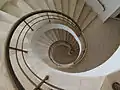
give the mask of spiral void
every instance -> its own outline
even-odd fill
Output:
[[[43,26],[33,33],[30,45],[31,45],[32,50],[35,55],[41,59],[43,59],[43,62],[47,63],[50,66],[54,68],[54,67],[63,68],[69,68],[75,65],[81,61],[84,54],[83,51],[85,50],[83,46],[84,46],[83,37],[80,37],[83,35],[77,36],[75,31],[70,27],[66,25],[59,22],[55,23],[50,21],[49,23],[44,26]],[[79,28],[78,31],[80,32]]]

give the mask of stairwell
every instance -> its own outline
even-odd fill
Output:
[[[111,84],[115,81],[119,80],[114,76],[119,74],[119,72],[114,73],[115,71],[119,71],[119,66],[115,63],[117,65],[111,66],[114,61],[119,62],[118,58],[116,59],[119,55],[120,33],[119,28],[120,30],[120,21],[115,20],[110,18],[104,24],[100,19],[97,13],[83,0],[15,0],[11,1],[3,0],[0,3],[0,32],[0,73],[1,71],[0,78],[1,82],[0,83],[0,90],[38,90],[112,90]],[[38,36],[38,34],[43,33],[39,40],[41,47],[42,52],[36,57],[29,44],[29,39],[30,41],[34,34],[28,33],[24,41],[24,58],[27,60],[25,64],[22,59],[21,49],[17,51],[14,47],[19,36],[20,31],[25,25],[29,25],[25,28],[25,31],[31,27],[28,26],[33,24],[33,23],[28,24],[28,22],[35,17],[39,17],[39,14],[33,17],[26,19],[26,22],[22,23],[16,28],[14,33],[10,42],[11,47],[9,51],[9,56],[7,56],[5,47],[8,39],[8,34],[10,35],[12,29],[11,28],[15,26],[15,22],[19,22],[19,20],[27,14],[33,12],[39,12],[39,10],[45,10],[50,11],[48,10],[58,11],[67,15],[71,17],[80,28],[81,32],[84,36],[86,45],[87,43],[86,53],[84,57],[81,62],[75,65],[74,68],[60,68],[52,65],[54,64],[49,61],[45,61],[49,64],[48,65],[43,61],[44,59],[38,57],[43,54],[44,58],[48,49],[43,47],[53,44],[52,40],[56,41],[57,40],[61,40],[65,39],[66,41],[73,36],[78,37],[79,35],[79,31],[75,31],[73,27],[69,25],[68,27],[72,28],[74,30],[64,27],[70,23],[61,21],[57,21],[53,20],[53,23],[60,23],[59,27],[52,25],[58,29],[63,29],[67,28],[65,33],[65,30],[52,30],[46,33],[43,27],[43,32],[39,32],[34,36]],[[31,29],[36,29],[42,26],[43,23],[49,22],[49,18],[54,18],[54,16],[49,17],[52,13],[48,14],[48,21],[40,23]],[[8,72],[11,72],[9,68],[10,63],[16,77]],[[21,67],[20,67],[16,60],[16,52],[19,59]],[[18,44],[18,47],[21,47],[22,38]],[[10,57],[11,59],[9,63],[6,57]],[[76,38],[70,40],[70,44],[72,40],[77,42]],[[45,29],[50,28],[52,29],[52,27],[47,27],[47,23]],[[66,18],[64,15],[63,19],[67,21]],[[45,79],[48,74],[49,78]],[[28,50],[27,55],[25,50]],[[55,56],[60,55],[55,53]],[[75,44],[77,48],[78,44]],[[70,47],[68,44],[66,47]],[[15,79],[16,78],[18,79],[18,81]],[[48,60],[48,56],[47,59],[44,60]],[[69,32],[68,34],[67,29]],[[32,40],[35,41],[35,39]]]

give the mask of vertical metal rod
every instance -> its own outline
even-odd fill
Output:
[[[8,48],[16,50],[21,51],[27,53],[28,53],[28,51],[16,48],[12,47],[10,47]]]
[[[33,90],[43,90],[39,88],[45,83],[45,81],[49,79],[49,78],[48,74],[43,80],[42,83],[41,81],[39,85],[38,83],[38,86]]]
[[[33,32],[34,30],[24,19],[24,21]]]
[[[48,12],[47,14],[48,17],[50,24],[51,22]]]

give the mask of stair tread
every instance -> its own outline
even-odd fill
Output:
[[[7,33],[9,32],[11,27],[13,24],[8,23],[1,21],[0,20],[0,25],[1,29],[0,27],[0,32]]]
[[[67,15],[68,15],[69,5],[69,0],[62,0],[62,12]]]
[[[60,40],[59,34],[59,30],[57,28],[54,32],[55,34],[55,38],[56,36],[57,40]]]
[[[25,2],[26,2],[35,10],[36,10],[49,9],[45,1],[46,0],[25,0]]]
[[[80,15],[83,8],[85,4],[85,1],[83,0],[77,0],[77,2],[74,13],[73,18],[76,22],[77,21]]]
[[[18,7],[9,2],[7,3],[3,6],[1,10],[10,14],[17,17],[21,17],[23,13],[21,9]]]
[[[39,41],[38,41],[40,45],[43,45],[43,47],[49,47],[52,43],[49,42],[51,41],[47,41],[49,40],[44,37],[40,36],[40,37]]]
[[[57,11],[63,12],[62,11],[62,9],[61,0],[54,0],[55,6]]]
[[[33,12],[33,10],[25,1],[21,0],[19,0],[17,4],[17,5],[25,14],[28,13]]]
[[[73,17],[74,12],[77,0],[70,0],[69,3],[69,16],[72,17]]]
[[[80,26],[83,24],[83,23],[85,19],[86,19],[90,12],[92,8],[85,4],[85,5],[81,14],[78,20],[79,27]]]
[[[11,15],[11,14],[1,11],[0,12],[0,21],[2,21],[10,24],[14,23],[19,19],[16,17]]]
[[[56,41],[57,41],[53,33],[48,31],[48,32],[45,33],[46,36],[54,43]]]
[[[1,0],[0,3],[0,9],[3,7],[6,2],[8,2],[8,0]]]
[[[56,10],[55,5],[53,0],[46,0],[47,3],[50,10]]]
[[[93,11],[92,11],[87,18],[83,23],[81,27],[82,30],[86,28],[90,23],[92,23],[93,20],[97,17],[97,13],[96,13]]]

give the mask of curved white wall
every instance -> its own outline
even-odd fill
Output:
[[[119,70],[120,70],[120,46],[116,51],[106,62],[99,66],[91,70],[86,72],[80,73],[75,74],[75,75],[86,76],[104,76],[110,74]]]

